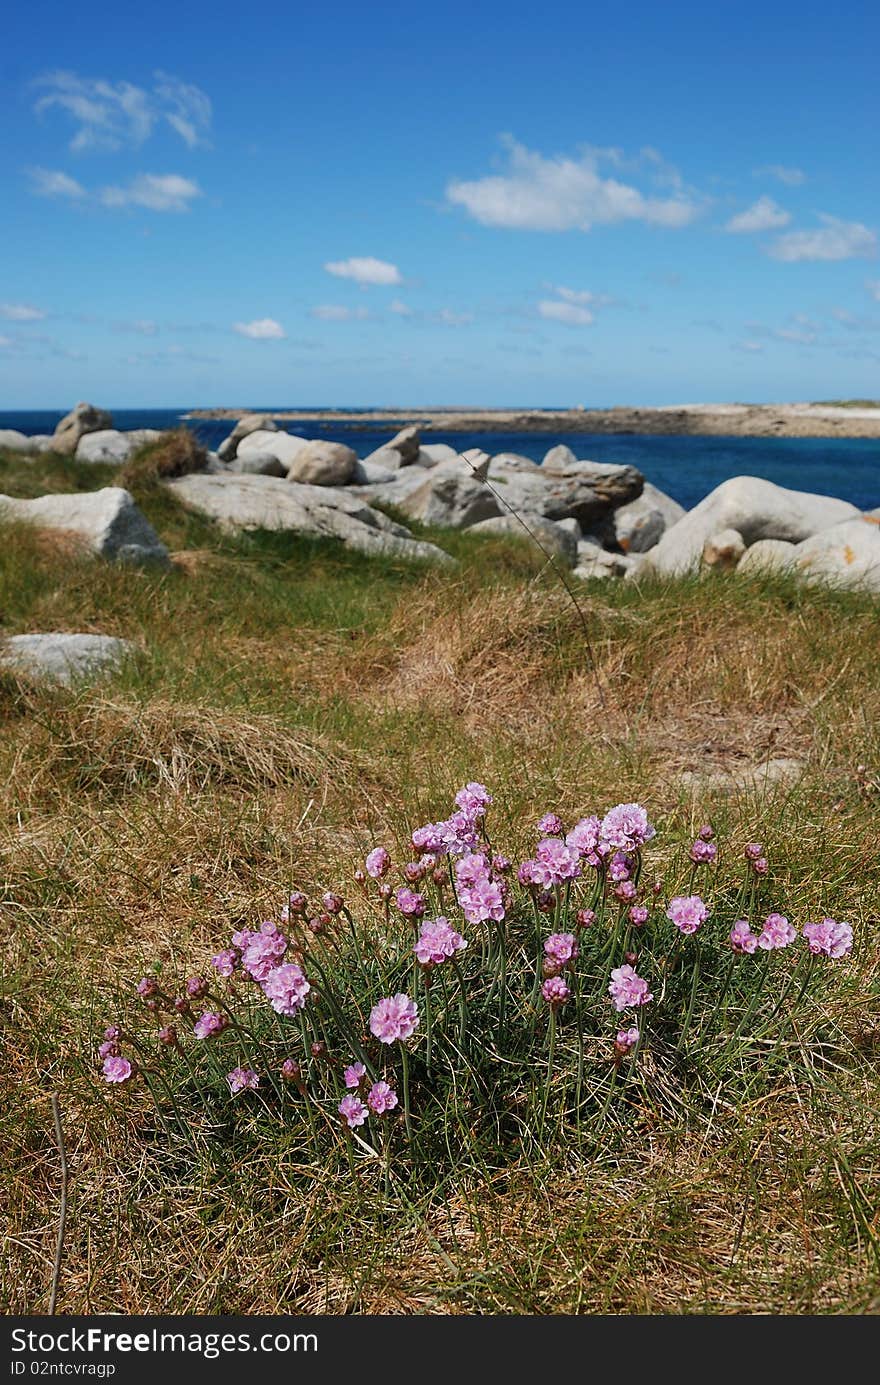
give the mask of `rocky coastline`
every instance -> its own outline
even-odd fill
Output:
[[[455,408],[340,410],[276,410],[271,417],[288,422],[306,421],[342,422],[354,429],[386,424],[391,428],[418,426],[421,432],[529,432],[568,435],[576,433],[761,437],[880,438],[880,406],[795,403],[773,404],[690,404],[652,408],[623,406],[605,409],[521,410]],[[251,411],[245,408],[217,408],[193,408],[185,417],[193,419],[237,419]]]

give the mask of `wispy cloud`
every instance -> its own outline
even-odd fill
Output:
[[[763,352],[764,346],[761,342],[749,339],[734,343],[732,349],[751,354],[758,354]]]
[[[0,303],[0,318],[9,321],[21,323],[40,321],[44,320],[48,315],[46,311],[33,305],[26,304]]]
[[[820,226],[814,229],[789,232],[775,239],[768,248],[768,253],[777,260],[788,262],[813,261],[839,261],[854,258],[871,258],[877,253],[878,241],[876,232],[859,222],[848,222],[828,214],[819,214]]]
[[[284,339],[286,335],[282,326],[277,320],[270,318],[264,318],[246,322],[237,322],[233,324],[233,331],[242,336],[254,340],[277,340]]]
[[[57,108],[73,122],[75,129],[69,147],[76,153],[92,150],[118,150],[127,146],[141,146],[159,125],[168,124],[190,148],[206,142],[212,116],[211,101],[200,88],[161,71],[154,73],[155,84],[148,90],[125,81],[83,77],[69,70],[56,70],[39,77],[34,85],[44,92],[33,107],[39,115]]]
[[[791,221],[791,215],[770,197],[762,196],[747,209],[731,218],[723,228],[730,233],[757,233],[783,227]]]
[[[464,208],[473,219],[486,226],[539,231],[590,230],[592,226],[638,220],[655,226],[680,227],[690,223],[699,215],[700,206],[689,194],[677,191],[670,197],[647,196],[633,185],[599,173],[601,159],[620,163],[620,151],[584,150],[575,158],[559,155],[546,157],[507,137],[503,141],[508,153],[508,170],[471,181],[452,180],[445,190],[448,202]]]
[[[316,319],[329,322],[344,322],[356,320],[363,320],[369,317],[368,309],[361,307],[353,308],[341,305],[322,304],[314,307],[310,310],[310,315]]]
[[[29,176],[31,180],[34,193],[40,196],[78,200],[84,199],[87,195],[86,189],[75,179],[61,171],[36,167],[29,170]]]
[[[118,321],[113,324],[115,330],[119,332],[133,333],[151,337],[156,335],[159,331],[159,326],[153,319],[134,319],[136,320]]]
[[[474,320],[474,314],[466,312],[457,312],[444,306],[433,316],[433,320],[444,326],[456,328],[470,325]]]
[[[753,169],[753,177],[771,177],[790,187],[802,185],[806,180],[806,174],[800,168],[778,164],[772,164]]]
[[[394,299],[389,305],[389,310],[391,313],[401,317],[409,317],[413,315],[413,309],[406,303],[398,299]]]
[[[873,280],[869,279],[865,281],[865,287],[869,294],[875,301],[880,302],[880,279]]]
[[[568,326],[577,327],[593,325],[596,311],[613,303],[613,299],[608,295],[585,290],[579,290],[566,286],[551,286],[552,292],[557,296],[553,299],[542,299],[537,306],[538,315],[546,320],[558,322]]]
[[[391,286],[400,285],[403,281],[398,267],[392,263],[372,257],[352,257],[345,260],[325,263],[324,270],[333,276],[350,279],[363,286]]]
[[[99,195],[103,205],[113,208],[140,207],[157,212],[171,212],[178,213],[188,211],[193,200],[201,196],[201,190],[196,182],[177,174],[138,174],[127,186],[111,186],[103,188]]]

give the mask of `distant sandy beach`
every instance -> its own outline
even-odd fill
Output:
[[[579,408],[570,410],[449,408],[344,410],[272,410],[274,417],[292,422],[308,420],[343,422],[352,426],[372,427],[382,421],[391,425],[418,424],[423,431],[486,431],[505,432],[647,434],[777,437],[847,437],[880,438],[880,407],[803,404],[758,405],[742,404],[686,404],[651,408],[619,407],[597,410]],[[236,419],[254,410],[245,405],[235,408],[196,408],[187,413],[188,418]]]

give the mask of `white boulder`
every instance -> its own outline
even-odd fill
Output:
[[[243,457],[255,454],[270,454],[275,456],[285,469],[285,474],[299,453],[307,444],[307,439],[282,431],[256,430],[245,436],[237,446],[236,457]]]
[[[880,594],[880,523],[871,516],[860,516],[828,528],[797,545],[794,555],[794,569],[807,580],[849,589],[856,589]]]
[[[650,550],[649,566],[656,572],[665,575],[679,575],[699,569],[705,540],[723,529],[736,529],[748,547],[758,540],[770,538],[799,542],[848,519],[858,517],[860,512],[847,502],[830,497],[790,490],[760,478],[742,476],[728,479],[664,533],[658,544]]]
[[[287,474],[290,481],[309,485],[324,486],[343,486],[352,480],[358,458],[353,449],[342,444],[319,440],[309,442],[297,452]]]
[[[80,439],[85,434],[95,431],[113,429],[112,415],[107,411],[85,402],[79,402],[72,411],[61,420],[56,427],[53,439],[53,450],[66,455],[71,455],[75,452]]]
[[[738,573],[778,572],[786,570],[792,567],[797,549],[797,545],[783,540],[765,539],[757,541],[748,548],[740,560],[737,569]]]
[[[638,498],[616,508],[613,517],[615,540],[623,551],[629,553],[643,553],[654,547],[667,529],[683,518],[686,512],[682,506],[651,483],[645,480],[642,492]]]
[[[168,551],[127,490],[115,486],[92,492],[48,495],[34,499],[15,499],[0,494],[0,522],[7,520],[27,522],[42,528],[59,530],[76,535],[90,551],[103,557],[137,565],[169,563]]]
[[[0,666],[13,672],[67,686],[117,671],[126,659],[133,656],[135,648],[130,642],[115,637],[85,633],[44,633],[21,635],[0,639]]]
[[[468,527],[467,532],[510,536],[528,541],[545,553],[561,561],[568,567],[574,567],[578,559],[578,542],[576,536],[562,523],[551,521],[536,515],[517,516],[505,514],[492,518],[486,519]]]
[[[220,445],[218,449],[218,455],[221,461],[231,461],[236,457],[238,448],[243,439],[257,431],[266,432],[278,432],[278,425],[271,416],[263,413],[250,413],[239,419],[231,433]]]
[[[704,566],[730,572],[735,569],[746,550],[742,535],[736,529],[724,529],[712,535],[704,541],[702,553],[702,562]]]
[[[415,540],[407,529],[372,508],[356,495],[339,487],[322,487],[264,477],[194,473],[166,483],[170,490],[186,504],[216,520],[222,527],[231,530],[253,530],[290,531],[317,537],[331,537],[341,540],[346,547],[369,554],[383,555],[450,565],[455,561],[435,545]]]

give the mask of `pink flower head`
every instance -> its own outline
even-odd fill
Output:
[[[751,930],[747,919],[739,919],[734,923],[729,936],[730,943],[734,952],[751,955],[756,951],[758,944],[758,937]]]
[[[251,935],[242,953],[242,967],[258,983],[264,982],[272,970],[277,967],[287,948],[287,940],[272,921],[262,923],[259,933]]]
[[[159,986],[154,976],[145,976],[137,984],[136,988],[137,992],[142,999],[147,999],[153,997],[159,993]]]
[[[376,847],[369,852],[365,860],[366,873],[373,879],[381,879],[386,875],[391,865],[391,858],[389,852],[383,847]]]
[[[405,917],[415,919],[419,918],[425,913],[426,903],[424,896],[404,886],[398,889],[396,893],[396,901],[398,909]]]
[[[455,866],[455,876],[459,885],[469,888],[490,877],[490,868],[486,857],[480,853],[468,853],[457,860]]]
[[[632,871],[632,863],[626,853],[617,850],[612,857],[608,865],[608,877],[615,882],[627,881],[631,879]]]
[[[379,1081],[371,1086],[366,1098],[367,1105],[374,1114],[381,1115],[393,1110],[398,1104],[398,1098],[396,1093],[387,1082]]]
[[[467,852],[475,852],[479,846],[474,817],[463,811],[460,811],[451,815],[446,822],[439,824],[441,831],[441,851],[436,853],[457,856]]]
[[[767,874],[769,870],[769,863],[765,857],[758,857],[752,861],[752,869],[758,876],[763,876]]]
[[[433,853],[437,855],[445,855],[446,849],[444,838],[446,823],[429,823],[413,831],[411,840],[416,851]]]
[[[176,1028],[172,1025],[168,1025],[159,1029],[157,1037],[162,1044],[172,1048],[178,1046],[178,1037]]]
[[[104,1039],[110,1041],[119,1039],[121,1031],[117,1025],[110,1025],[105,1028],[104,1035]]]
[[[418,1009],[414,1001],[406,993],[398,993],[392,997],[382,998],[372,1009],[370,1015],[370,1029],[374,1036],[382,1042],[390,1044],[396,1041],[403,1041],[411,1037],[419,1023]]]
[[[336,914],[340,913],[344,906],[344,900],[342,896],[335,892],[329,891],[323,894],[322,899],[322,903],[325,910],[331,914]]]
[[[601,858],[598,854],[598,849],[601,826],[600,819],[594,815],[580,820],[567,835],[565,839],[567,845],[578,854],[579,858],[586,859],[592,866],[598,866]]]
[[[649,916],[649,912],[648,908],[642,905],[633,905],[629,910],[628,915],[630,922],[636,927],[642,927],[647,921]]]
[[[366,1069],[364,1064],[360,1062],[356,1062],[345,1068],[343,1075],[346,1088],[357,1091],[366,1075]]]
[[[717,847],[713,842],[706,840],[699,836],[692,845],[689,854],[692,861],[697,864],[709,864],[713,862],[717,855]]]
[[[823,954],[830,958],[837,959],[851,952],[853,941],[852,928],[846,923],[839,923],[830,918],[825,918],[820,922],[806,923],[802,931],[810,950],[814,955]]]
[[[556,933],[549,936],[544,943],[544,951],[546,958],[562,969],[578,957],[578,944],[575,935],[571,933]]]
[[[256,934],[247,929],[241,929],[232,933],[231,938],[231,942],[233,946],[240,951],[244,951]]]
[[[221,1013],[205,1012],[199,1017],[194,1026],[194,1035],[200,1039],[207,1039],[221,1034],[228,1024],[228,1019],[226,1015]]]
[[[601,823],[600,840],[610,847],[625,850],[635,850],[656,835],[655,829],[649,822],[646,810],[637,803],[618,804],[606,814]]]
[[[763,855],[763,847],[761,843],[754,842],[746,844],[744,851],[745,856],[751,860],[755,860],[759,858]]]
[[[403,867],[403,873],[406,880],[409,884],[418,884],[425,876],[427,872],[425,867],[420,860],[408,863]]]
[[[438,965],[459,951],[467,947],[467,941],[453,929],[446,918],[439,917],[434,920],[424,920],[421,925],[420,936],[412,949],[422,967]]]
[[[280,1069],[281,1076],[286,1080],[298,1082],[301,1080],[301,1065],[291,1058],[287,1058],[282,1063]]]
[[[185,986],[186,995],[191,999],[199,999],[207,993],[208,987],[207,981],[202,976],[194,976],[187,979]]]
[[[622,880],[614,888],[613,892],[616,898],[622,902],[629,903],[636,899],[638,893],[637,888],[634,882],[630,880]]]
[[[771,913],[766,919],[760,935],[758,937],[758,946],[764,950],[778,950],[786,947],[796,939],[796,930],[785,917],[777,913]]]
[[[570,999],[571,993],[569,986],[561,976],[551,976],[544,981],[542,987],[542,995],[546,1002],[555,1008],[565,1004]]]
[[[296,1015],[304,1006],[311,987],[301,967],[294,963],[287,963],[271,970],[262,985],[263,991],[276,1013],[290,1017]]]
[[[489,920],[500,922],[505,918],[504,893],[501,885],[485,877],[470,888],[459,888],[458,893],[460,903],[468,923],[475,924]]]
[[[231,1094],[235,1095],[245,1090],[257,1090],[260,1078],[256,1072],[240,1067],[236,1067],[228,1073],[226,1079],[229,1085]]]
[[[547,837],[540,841],[535,852],[535,868],[532,872],[534,882],[545,888],[550,888],[578,877],[581,873],[580,860],[577,852],[559,837]]]
[[[595,921],[596,916],[593,910],[584,908],[577,911],[576,916],[576,924],[578,928],[586,928],[592,925]]]
[[[287,902],[281,909],[280,915],[282,923],[288,923],[293,916],[306,914],[308,907],[308,898],[303,892],[297,891],[290,894]],[[238,946],[235,937],[233,935],[233,942]]]
[[[640,1036],[640,1029],[636,1026],[631,1026],[626,1029],[622,1029],[617,1032],[615,1043],[615,1050],[620,1056],[624,1056],[632,1050],[638,1043]]]
[[[477,782],[470,782],[455,795],[455,803],[462,811],[472,818],[482,816],[487,808],[492,802],[492,798],[485,786]]]
[[[340,1102],[337,1108],[350,1130],[364,1125],[369,1113],[367,1106],[355,1095],[346,1095]]]
[[[713,829],[710,824],[703,824],[700,828],[697,835],[701,840],[708,841],[712,840],[714,833]]]
[[[230,948],[222,951],[211,958],[212,965],[220,976],[227,978],[232,976],[239,959],[239,955],[236,949]]]
[[[554,837],[562,835],[564,826],[562,820],[556,813],[548,812],[541,817],[537,824],[537,831],[543,836],[550,836]]]
[[[509,858],[501,854],[496,854],[492,859],[492,869],[494,874],[508,874],[512,868],[512,863]]]
[[[133,1072],[131,1061],[117,1055],[106,1056],[103,1062],[102,1070],[105,1081],[112,1084],[120,1084],[129,1080]]]
[[[98,1051],[99,1057],[103,1060],[109,1057],[118,1056],[119,1051],[118,1042],[114,1039],[106,1040],[99,1045]]]
[[[645,1004],[653,999],[646,980],[638,976],[633,967],[627,963],[611,971],[611,979],[608,989],[616,1011]]]
[[[709,911],[707,906],[699,896],[676,896],[671,899],[667,911],[667,916],[684,935],[690,935],[696,932],[708,916]]]

